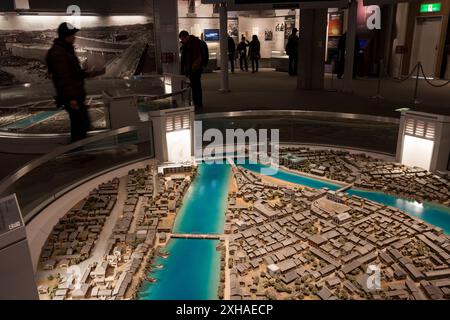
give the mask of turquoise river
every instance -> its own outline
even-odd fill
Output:
[[[145,283],[139,295],[141,299],[175,300],[180,299],[217,299],[217,290],[219,282],[220,262],[220,253],[216,250],[219,240],[176,239],[172,239],[168,245],[167,250],[170,254],[167,259],[158,257],[155,265],[162,264],[162,269],[156,269],[149,275],[156,279],[157,283]],[[177,216],[173,231],[175,233],[223,233],[224,217],[227,204],[227,199],[231,169],[229,165],[213,165],[199,164],[198,173],[183,200],[183,204]]]
[[[172,239],[168,245],[167,250],[170,254],[167,259],[157,258],[156,264],[163,264],[163,269],[154,269],[150,276],[157,279],[157,283],[144,283],[139,295],[139,299],[192,299],[196,300],[205,299],[217,299],[217,290],[219,281],[220,261],[220,254],[216,249],[218,240]],[[208,165],[200,163],[197,175],[184,198],[182,207],[176,219],[174,227],[174,233],[222,233],[223,229],[230,175],[230,166],[218,164]],[[420,203],[408,200],[378,192],[351,189],[346,191],[349,195],[356,195],[379,203],[397,208],[432,225],[442,228],[446,234],[450,234],[450,208],[430,203]],[[312,188],[328,188],[333,191],[342,187],[340,185],[281,170],[271,177]],[[242,164],[243,168],[259,173],[264,164]]]

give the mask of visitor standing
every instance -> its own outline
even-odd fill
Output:
[[[298,57],[299,36],[297,35],[298,29],[293,27],[291,35],[289,36],[287,44],[285,49],[286,53],[289,57],[289,67],[288,71],[289,75],[294,76],[292,75],[297,75]]]
[[[99,75],[103,71],[93,71],[89,72],[82,69],[78,58],[75,53],[74,45],[76,38],[76,33],[80,30],[68,23],[64,22],[58,26],[58,36],[54,41],[52,46],[47,53],[46,60],[49,74],[52,80],[56,90],[56,102],[59,107],[63,107],[69,114],[70,121],[71,143],[85,138],[90,127],[90,121],[87,107],[85,103],[86,95],[84,79],[88,77]]]
[[[181,73],[189,78],[192,92],[192,96],[193,102],[197,110],[203,108],[202,93],[201,77],[203,64],[202,52],[202,48],[203,44],[201,40],[193,35],[189,35],[187,31],[184,30],[179,33],[179,38],[182,44],[181,49]]]
[[[257,35],[252,35],[252,40],[249,44],[249,55],[252,65],[252,73],[258,72],[259,68],[259,59],[261,58],[260,53],[260,43],[258,39]]]
[[[237,49],[239,56],[239,62],[241,71],[245,71],[244,70],[248,72],[247,50],[247,48],[249,45],[249,43],[243,35],[241,39],[241,40],[237,47]]]
[[[231,36],[228,36],[228,58],[230,62],[231,72],[234,73],[235,67],[236,48],[236,46],[235,42]]]

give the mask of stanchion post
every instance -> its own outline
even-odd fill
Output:
[[[414,98],[413,103],[416,104],[420,104],[420,102],[417,98],[418,92],[418,88],[419,74],[421,66],[421,62],[419,61],[416,66],[417,70],[416,71],[416,78],[414,94]]]
[[[326,90],[329,92],[336,92],[337,90],[333,88],[334,73],[335,65],[335,61],[333,58],[331,61],[331,78],[330,89]]]
[[[379,68],[377,84],[377,94],[371,98],[378,99],[382,99],[383,97],[381,95],[381,79],[383,67],[383,60],[381,59],[379,63]]]

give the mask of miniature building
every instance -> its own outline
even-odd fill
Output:
[[[280,274],[281,273],[280,269],[277,265],[273,264],[271,264],[267,266],[267,271],[270,276],[274,277]]]
[[[333,222],[339,225],[343,224],[351,220],[351,216],[348,212],[344,212],[336,215],[332,218]]]

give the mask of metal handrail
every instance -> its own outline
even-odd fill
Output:
[[[134,131],[138,129],[136,126],[129,126],[120,128],[97,134],[91,137],[75,142],[71,144],[59,147],[55,149],[49,153],[42,156],[29,162],[22,167],[6,177],[0,181],[0,194],[2,194],[16,182],[21,178],[29,173],[35,169],[52,160],[72,150],[92,143],[107,138]]]
[[[32,108],[33,106],[34,105],[44,103],[54,102],[55,100],[54,98],[52,99],[38,100],[30,102],[17,105],[2,107],[0,107],[0,111],[2,109],[9,109],[28,108]],[[100,94],[94,94],[92,95],[88,95],[87,98],[98,98],[103,96]],[[55,107],[53,108],[48,107],[49,111],[51,109],[59,109]],[[45,109],[43,108],[38,108],[41,109]]]
[[[284,110],[255,110],[233,111],[221,112],[207,113],[196,115],[196,120],[202,120],[224,118],[234,118],[256,116],[312,116],[324,118],[330,118],[352,120],[360,120],[378,122],[395,124],[399,124],[400,120],[398,118],[363,114],[348,113],[321,111],[305,110],[291,109],[293,110],[286,109]]]
[[[148,99],[149,101],[153,101],[167,98],[173,96],[177,95],[182,94],[189,90],[190,84],[188,80],[184,76],[176,75],[164,74],[166,75],[153,76],[149,75],[145,76],[139,76],[145,79],[154,77],[157,78],[162,78],[164,83],[164,78],[168,77],[176,79],[178,78],[183,80],[187,86],[180,90],[174,92],[161,95],[140,94],[120,95],[116,96],[112,96],[112,98],[124,98],[135,97],[139,98],[140,97]],[[30,107],[35,104],[46,103],[54,101],[54,99],[45,99],[43,100],[38,100],[27,103],[23,103],[18,105],[14,105],[5,107],[0,107],[0,109],[14,109]],[[92,94],[87,97],[93,97],[97,98],[102,96],[102,94]],[[111,80],[124,80],[126,79],[120,78],[111,78]],[[4,87],[8,89],[15,87],[13,86],[9,87]]]

